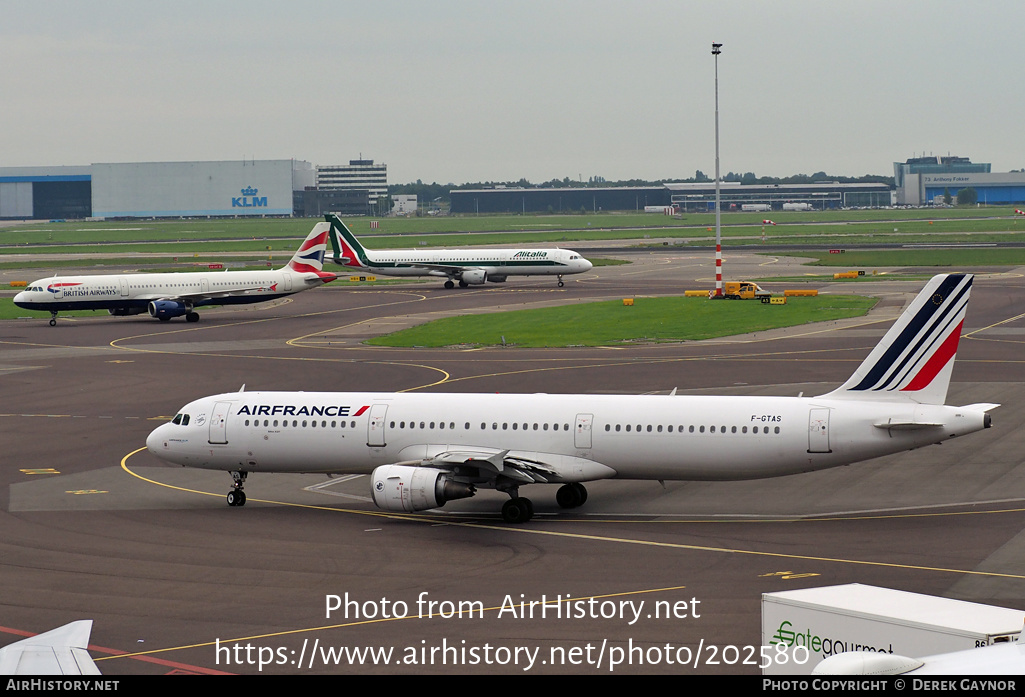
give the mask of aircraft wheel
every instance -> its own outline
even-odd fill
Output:
[[[185,315],[186,321],[191,323],[198,322],[200,318],[199,314],[195,312],[190,312]]]
[[[444,287],[447,289],[453,289],[455,285],[453,281],[449,280],[445,282]]]
[[[469,284],[465,281],[464,280],[460,280],[459,283],[460,288],[464,288],[468,287]]]
[[[227,494],[227,502],[229,506],[244,506],[246,502],[246,497],[244,491],[238,489],[234,489]]]
[[[564,287],[564,282],[560,280],[558,283],[558,287]]]
[[[170,320],[171,318],[167,316],[160,316],[158,319],[163,322],[171,321]]]
[[[533,514],[533,506],[529,499],[518,497],[509,500],[502,506],[502,516],[505,521],[511,523],[524,523],[530,520]]]
[[[50,319],[49,324],[51,327],[56,326],[56,319]]]

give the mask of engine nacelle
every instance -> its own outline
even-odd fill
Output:
[[[482,269],[473,269],[462,272],[461,278],[466,284],[475,285],[484,284],[487,280],[487,272]]]
[[[376,468],[372,473],[372,495],[375,505],[384,510],[409,512],[426,510],[441,507],[448,501],[463,498],[472,497],[476,492],[476,488],[471,484],[453,481],[448,472],[433,468],[402,465],[384,465]]]
[[[191,312],[192,308],[186,304],[178,301],[162,300],[149,302],[148,308],[149,314],[155,318],[168,318],[168,319],[185,315]]]
[[[114,316],[128,316],[141,314],[147,311],[145,307],[119,307],[117,308],[109,308],[108,311],[109,315]]]

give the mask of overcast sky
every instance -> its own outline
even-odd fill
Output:
[[[1025,4],[1019,0],[860,0],[856,2],[732,0],[541,0],[203,1],[1,0],[0,22],[0,166],[69,165],[114,162],[295,158],[326,166],[365,157],[388,164],[390,182],[462,182],[604,176],[607,180],[681,178],[714,173],[714,41],[724,44],[719,60],[721,170],[779,176],[823,170],[833,175],[892,174],[892,162],[923,153],[964,155],[1002,171],[1025,167]]]

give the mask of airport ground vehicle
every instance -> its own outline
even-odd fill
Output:
[[[913,657],[947,653],[1000,643],[1013,642],[1022,630],[1023,611],[855,583],[762,594],[762,646],[785,649],[788,660],[775,660],[763,670],[763,674],[809,674],[825,658],[852,651],[867,651]]]
[[[745,281],[737,282],[725,282],[723,285],[723,294],[726,299],[758,299],[770,297],[771,293],[759,287],[756,283]]]

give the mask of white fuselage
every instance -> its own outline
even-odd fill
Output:
[[[14,304],[24,309],[43,311],[95,310],[100,309],[145,311],[150,302],[166,298],[195,297],[187,302],[192,307],[262,302],[317,286],[325,282],[315,273],[300,273],[285,268],[263,271],[191,272],[81,276],[55,276],[35,281],[14,297]]]
[[[553,275],[566,275],[582,273],[592,269],[592,263],[573,250],[557,249],[482,249],[426,250],[366,250],[364,261],[353,259],[348,265],[383,275],[408,277],[423,276],[449,277],[455,271],[467,274],[477,271],[485,271],[488,278],[503,279],[508,276]]]
[[[734,480],[777,476],[838,466],[938,442],[984,428],[985,414],[977,409],[939,405],[814,398],[713,396],[668,396],[239,392],[198,399],[183,408],[174,422],[155,429],[146,444],[160,458],[186,466],[226,471],[368,473],[381,464],[422,461],[444,451],[490,449],[552,464],[564,455],[569,463],[553,481],[583,481],[602,478],[689,480]],[[886,424],[929,423],[921,428],[885,428]]]

